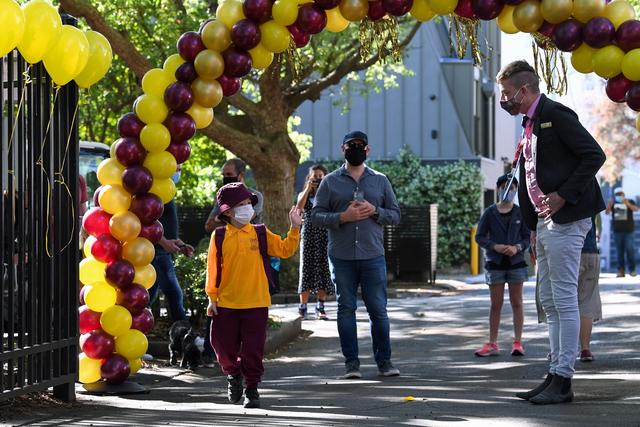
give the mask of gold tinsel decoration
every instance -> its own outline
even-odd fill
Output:
[[[567,93],[567,65],[563,54],[557,48],[550,38],[535,32],[532,36],[534,40],[532,44],[533,53],[536,72],[544,81],[547,87],[547,93],[556,93],[562,96]]]
[[[392,17],[386,17],[375,21],[365,18],[361,23],[359,29],[360,53],[361,61],[367,61],[375,50],[378,56],[378,60],[382,62],[386,62],[389,56],[393,62],[400,62],[402,58],[401,51],[399,44],[399,26],[396,18]]]
[[[466,57],[468,44],[470,44],[471,50],[471,56],[475,65],[481,64],[481,53],[479,48],[478,35],[478,20],[474,20],[462,17],[456,15],[452,15],[449,21],[449,35],[451,54],[455,54],[460,60]]]
[[[293,39],[291,37],[290,41],[289,46],[283,54],[285,57],[286,62],[291,73],[293,83],[297,83],[300,81],[300,77],[302,73],[302,61],[300,55],[300,49],[298,49]]]

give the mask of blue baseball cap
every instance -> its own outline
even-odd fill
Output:
[[[368,145],[368,139],[367,135],[363,132],[359,131],[353,131],[348,133],[344,136],[342,144],[346,144],[351,141],[356,140],[360,140],[366,145]]]

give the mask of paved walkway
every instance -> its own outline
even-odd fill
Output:
[[[359,326],[364,379],[355,381],[337,380],[344,371],[334,321],[305,321],[302,328],[312,331],[266,362],[266,374],[261,388],[263,409],[251,410],[226,403],[225,379],[215,369],[201,369],[195,373],[167,368],[145,370],[134,379],[149,386],[151,392],[146,395],[114,397],[79,396],[80,403],[71,408],[48,409],[15,419],[13,424],[110,426],[117,425],[159,425],[202,426],[208,425],[311,426],[440,426],[444,425],[497,426],[640,426],[640,280],[604,278],[601,282],[605,319],[594,328],[593,347],[596,361],[589,364],[577,362],[578,370],[574,381],[576,403],[541,407],[516,399],[513,392],[536,386],[546,372],[546,327],[536,324],[532,282],[525,286],[525,357],[515,358],[507,354],[485,359],[474,358],[473,351],[482,344],[487,333],[488,291],[482,284],[460,294],[396,299],[389,301],[395,362],[402,372],[401,378],[379,379],[371,354],[366,312],[359,313]],[[500,343],[506,348],[510,345],[510,308],[505,305]],[[334,303],[329,306],[329,315],[336,316]]]

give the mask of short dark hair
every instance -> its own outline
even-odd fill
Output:
[[[229,165],[229,164],[233,165],[237,174],[243,173],[244,174],[246,170],[246,163],[240,159],[238,158],[233,158],[228,160],[223,164],[225,165]]]
[[[535,70],[529,63],[523,60],[519,60],[510,63],[501,69],[496,78],[497,82],[499,83],[508,79],[514,86],[519,87],[528,86],[535,92],[540,92],[539,85],[540,80]]]
[[[498,188],[502,185],[508,183],[511,178],[511,174],[506,174],[501,176],[497,179],[496,186]],[[518,181],[517,178],[514,177],[512,183],[516,185],[517,186],[518,185]]]
[[[313,164],[309,169],[309,175],[311,175],[314,171],[318,170],[322,171],[326,176],[328,174],[328,170],[324,165],[318,164]]]

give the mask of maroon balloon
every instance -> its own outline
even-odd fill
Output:
[[[501,0],[472,0],[472,10],[476,16],[483,20],[492,20],[499,16],[502,11],[504,7],[504,2]]]
[[[177,113],[177,112],[169,115],[165,121],[164,124],[168,129],[173,140],[186,141],[195,135],[196,129],[195,121],[186,113]]]
[[[175,76],[177,80],[186,83],[191,83],[198,78],[198,74],[193,63],[191,62],[185,62],[176,69]]]
[[[88,210],[84,215],[82,225],[89,235],[97,237],[103,234],[110,234],[109,223],[112,215],[98,207],[95,207]]]
[[[234,24],[231,30],[231,40],[238,49],[247,50],[252,49],[258,45],[261,39],[261,33],[258,24],[250,19],[242,19]]]
[[[231,77],[243,77],[251,71],[252,63],[252,59],[248,52],[232,47],[223,52],[223,58],[225,63],[224,72],[227,75]],[[174,138],[178,140],[182,138]]]
[[[141,230],[138,237],[144,237],[150,241],[154,244],[158,244],[164,233],[164,231],[161,221],[157,221],[152,224],[148,225],[142,225]]]
[[[119,240],[109,234],[103,234],[96,237],[96,241],[91,245],[91,253],[96,260],[106,263],[113,262],[120,257],[122,250]]]
[[[610,100],[614,102],[621,103],[626,102],[626,96],[627,92],[632,85],[632,81],[628,80],[623,74],[619,74],[619,75],[608,80],[606,86],[606,93]]]
[[[310,42],[311,36],[302,30],[298,25],[295,23],[287,27],[290,33],[297,48],[301,48],[305,46]]]
[[[454,11],[455,14],[461,17],[469,19],[476,19],[476,17],[472,7],[472,0],[459,0],[457,5]]]
[[[261,23],[267,22],[271,17],[272,8],[273,4],[271,0],[243,0],[243,11],[245,16],[250,19],[256,22]]]
[[[191,147],[189,143],[185,141],[183,142],[179,142],[171,141],[170,146],[165,150],[172,154],[175,158],[177,163],[181,164],[188,160],[190,156],[191,152]]]
[[[101,330],[94,330],[82,336],[80,340],[82,351],[89,357],[93,359],[102,359],[107,357],[112,354],[115,348],[115,342],[112,336]]]
[[[154,194],[148,193],[147,194],[137,195],[133,197],[130,208],[130,211],[137,215],[143,225],[150,225],[156,222],[162,215],[164,207],[161,199]]]
[[[340,0],[313,0],[315,4],[319,6],[321,8],[327,10],[332,9],[340,5]]]
[[[164,99],[165,103],[169,109],[175,112],[183,112],[189,109],[193,105],[194,99],[194,95],[190,85],[188,83],[180,82],[174,82],[168,86],[164,93]]]
[[[129,360],[118,354],[112,354],[105,360],[100,369],[101,377],[111,384],[121,384],[127,379],[130,374],[130,369]]]
[[[122,137],[129,137],[138,138],[142,129],[145,125],[137,116],[134,112],[129,112],[120,117],[117,124],[119,135]]]
[[[544,49],[547,49],[553,45],[553,34],[557,26],[546,21],[542,25],[536,33],[539,37],[534,38],[538,46]]]
[[[409,12],[413,4],[413,0],[382,0],[384,9],[391,15],[396,16],[402,16]]]
[[[186,32],[179,37],[177,44],[177,49],[179,54],[185,61],[192,62],[194,61],[198,53],[206,48],[198,32]]]
[[[612,44],[616,33],[614,24],[608,19],[604,17],[597,17],[592,19],[584,26],[582,34],[583,40],[586,43],[590,46],[596,48],[600,48]]]
[[[301,30],[311,35],[319,33],[324,29],[327,23],[327,16],[325,10],[312,3],[308,3],[303,5],[299,8],[296,23]]]
[[[126,168],[122,176],[123,187],[130,193],[135,194],[142,194],[146,193],[150,190],[153,183],[153,178],[151,172],[143,166],[131,166],[133,167]]]
[[[118,161],[125,166],[128,167],[142,164],[146,156],[146,151],[145,149],[138,139],[131,137],[123,137],[116,141],[115,154]]]
[[[152,312],[148,307],[138,313],[132,316],[132,322],[131,329],[136,329],[146,334],[153,328],[154,324],[154,318]]]
[[[79,301],[80,305],[85,305],[85,295],[87,288],[87,286],[82,286],[79,293]]]
[[[149,303],[149,294],[146,288],[138,284],[133,284],[127,287],[122,290],[122,296],[120,304],[129,310],[132,314],[136,314],[143,310]]]
[[[626,96],[626,100],[628,107],[635,111],[640,112],[640,84],[633,84],[627,92]]]
[[[557,25],[553,34],[553,40],[557,48],[562,51],[569,52],[578,48],[582,42],[582,35],[583,25],[578,21],[574,19],[570,19]]]
[[[223,74],[217,80],[221,86],[223,91],[223,96],[227,97],[231,96],[238,92],[241,86],[240,78],[232,77]]]
[[[101,328],[100,321],[101,313],[90,310],[86,305],[82,305],[79,309],[79,330],[80,334],[85,334]]]
[[[525,0],[503,0],[503,3],[510,5],[517,5],[523,2]]]
[[[109,283],[119,288],[125,288],[132,284],[135,274],[135,270],[133,265],[129,262],[125,260],[118,260],[108,264],[105,271],[106,278]]]
[[[386,15],[386,11],[383,5],[382,0],[376,0],[378,1],[369,2],[368,12],[368,16],[372,21],[376,21],[382,19]]]
[[[94,192],[93,197],[93,205],[97,207],[99,207],[100,206],[99,201],[99,195],[103,188],[103,186],[99,186]]]
[[[618,28],[616,34],[616,41],[619,47],[627,52],[631,50],[640,48],[640,21],[636,20],[628,20],[621,24]]]

